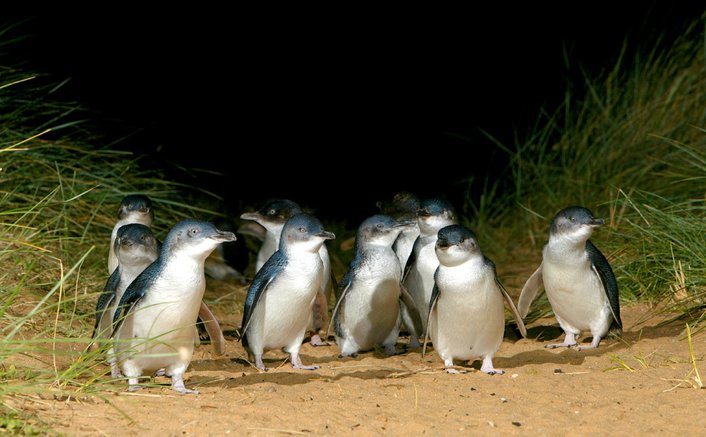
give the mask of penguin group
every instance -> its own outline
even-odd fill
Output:
[[[294,369],[315,370],[319,365],[302,363],[299,351],[306,338],[312,346],[328,346],[334,340],[341,357],[355,357],[360,353],[379,350],[388,356],[403,353],[409,348],[420,348],[423,357],[430,343],[450,374],[468,371],[456,363],[481,360],[480,371],[487,374],[503,374],[492,362],[506,335],[505,307],[512,314],[518,334],[527,337],[524,321],[534,298],[544,289],[554,314],[565,335],[564,342],[544,347],[596,348],[609,333],[619,335],[622,329],[617,281],[608,260],[590,240],[593,230],[605,222],[583,206],[570,206],[557,212],[550,224],[548,241],[543,247],[541,264],[523,286],[517,305],[497,277],[495,264],[481,251],[480,238],[465,224],[452,205],[442,198],[421,199],[408,192],[399,192],[389,200],[377,202],[379,213],[362,220],[356,231],[353,257],[339,283],[334,276],[326,243],[337,237],[291,199],[269,199],[256,211],[241,213],[244,233],[256,236],[261,243],[245,299],[238,337],[252,365],[261,371],[268,371],[263,356],[269,350],[284,350]],[[236,241],[236,234],[203,220],[185,219],[173,225],[161,244],[150,228],[154,218],[152,200],[146,195],[124,196],[110,240],[108,263],[109,278],[97,302],[92,345],[102,346],[113,377],[127,379],[129,391],[140,389],[139,380],[155,375],[170,376],[172,388],[179,393],[199,393],[184,386],[184,376],[201,337],[196,326],[203,326],[217,356],[225,354],[225,340],[219,323],[203,300],[207,276],[223,280],[223,274],[208,274],[207,261],[224,243]],[[591,344],[578,344],[582,332],[591,332]],[[400,352],[398,339],[406,334],[410,337]],[[227,266],[214,271],[236,271]],[[245,278],[238,273],[227,277]]]

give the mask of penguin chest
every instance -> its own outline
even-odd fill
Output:
[[[253,313],[253,330],[250,335],[260,339],[254,338],[248,343],[261,344],[263,349],[267,350],[290,346],[302,340],[312,314],[312,308],[316,295],[320,290],[323,277],[322,265],[317,253],[318,264],[289,265],[271,283],[261,297]]]
[[[490,269],[467,266],[440,267],[437,277],[437,284],[440,293],[430,319],[431,327],[431,338],[435,349],[441,357],[466,360],[479,358],[494,354],[499,348],[503,340],[505,320],[502,294]]]
[[[545,291],[555,314],[578,330],[595,329],[597,324],[602,325],[609,321],[607,317],[610,311],[607,297],[600,279],[591,266],[591,262],[586,258],[573,261],[570,259],[552,259],[548,262],[544,262],[542,270]]]
[[[194,345],[194,329],[205,288],[205,280],[202,269],[200,274],[188,274],[184,271],[174,272],[166,272],[156,280],[127,317],[120,330],[118,348],[135,351],[131,358],[144,361],[144,368],[160,368],[177,361],[190,361]]]
[[[396,256],[390,251],[389,257],[373,260],[369,260],[353,279],[350,288],[347,292],[339,321],[345,336],[354,338],[356,343],[363,349],[369,349],[382,343],[394,329],[399,329],[400,272]]]

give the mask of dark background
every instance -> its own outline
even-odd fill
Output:
[[[23,21],[15,31],[29,37],[12,53],[29,67],[51,74],[57,81],[70,78],[58,97],[77,101],[94,112],[91,116],[108,143],[146,156],[148,165],[185,168],[169,175],[224,196],[223,211],[235,216],[271,197],[287,197],[315,210],[322,218],[347,219],[354,224],[376,211],[374,201],[407,189],[422,197],[444,195],[460,208],[472,177],[475,181],[469,192],[475,197],[485,180],[495,180],[506,164],[506,156],[482,134],[481,128],[508,145],[531,129],[543,107],[552,112],[563,98],[569,81],[574,81],[574,95],[579,96],[582,70],[594,75],[611,68],[626,40],[631,53],[652,49],[656,37],[664,33],[670,40],[704,11],[696,2],[522,2],[454,9],[411,9],[403,3],[383,11],[378,5],[368,9],[316,7],[312,9],[278,9],[273,5],[248,10],[242,6],[152,10],[122,4],[102,5],[102,9],[44,9],[5,16],[5,23]]]

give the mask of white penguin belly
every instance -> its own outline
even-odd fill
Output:
[[[493,355],[499,348],[503,340],[505,319],[504,315],[503,298],[493,278],[480,277],[469,281],[469,276],[454,274],[454,278],[463,278],[464,282],[454,283],[444,283],[442,278],[439,295],[431,321],[431,337],[434,348],[441,357],[468,360],[482,358],[488,355]]]
[[[599,277],[592,271],[588,262],[575,267],[563,265],[559,267],[545,262],[543,266],[543,276],[545,291],[555,314],[566,323],[575,331],[589,330],[594,334],[603,336],[608,330],[611,318],[608,300]]]
[[[377,345],[382,345],[394,330],[399,331],[399,300],[400,294],[399,275],[391,278],[377,278],[357,279],[348,291],[346,298],[342,316],[343,322],[342,326],[345,337],[354,341],[361,350],[371,350]]]
[[[184,290],[184,284],[163,283],[157,288],[150,289],[124,322],[118,334],[117,350],[119,361],[127,358],[144,371],[153,371],[180,363],[189,365],[194,347],[194,328],[206,284],[201,280],[188,287],[189,292],[175,292],[175,290]]]
[[[256,350],[260,348],[264,351],[286,347],[294,347],[301,342],[312,315],[312,306],[317,293],[320,289],[322,276],[319,268],[319,275],[293,274],[284,273],[272,283],[261,297],[252,316],[254,324],[253,328],[261,334],[254,332],[249,336],[249,342]]]

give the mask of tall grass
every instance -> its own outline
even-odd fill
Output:
[[[476,217],[472,225],[493,236],[500,262],[517,262],[517,257],[506,248],[532,247],[531,259],[538,263],[551,219],[560,208],[576,204],[588,207],[597,215],[607,218],[608,225],[596,231],[592,240],[605,252],[616,271],[623,299],[667,300],[678,305],[672,309],[693,311],[703,305],[706,282],[706,107],[706,75],[704,27],[705,15],[695,22],[681,37],[665,50],[641,51],[639,56],[629,60],[624,53],[612,68],[596,79],[585,74],[581,84],[568,84],[564,103],[558,111],[540,116],[534,129],[527,138],[511,146],[488,138],[509,154],[510,162],[505,176],[487,190],[482,200],[471,205]],[[703,317],[703,309],[692,314],[693,321]]]
[[[76,392],[94,391],[107,368],[99,362],[100,352],[82,355],[92,330],[94,304],[107,279],[106,264],[109,239],[121,198],[128,193],[147,193],[157,206],[155,232],[162,235],[177,221],[188,216],[211,219],[217,214],[208,207],[208,196],[198,192],[203,201],[195,201],[195,189],[169,181],[158,170],[145,170],[132,154],[102,147],[79,104],[53,101],[52,94],[61,86],[40,75],[30,74],[14,68],[0,65],[0,318],[0,430],[31,433],[43,431],[42,424],[16,406],[18,397],[58,390]],[[9,38],[8,28],[0,28],[0,39]]]

